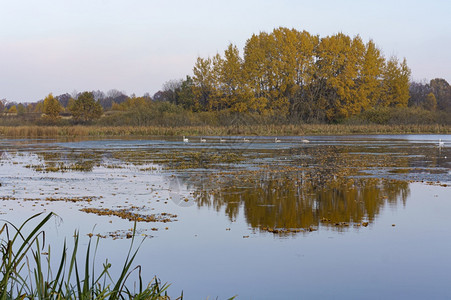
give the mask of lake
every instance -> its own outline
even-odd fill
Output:
[[[175,298],[183,291],[184,299],[225,299],[237,295],[237,299],[451,299],[450,273],[451,265],[451,135],[373,135],[369,136],[334,136],[278,137],[243,136],[223,137],[189,137],[189,143],[182,142],[182,137],[151,137],[139,139],[64,140],[0,139],[0,218],[18,225],[33,214],[40,212],[55,212],[59,217],[46,226],[47,240],[56,253],[61,250],[64,239],[71,241],[74,230],[79,232],[84,247],[91,238],[100,237],[98,256],[99,265],[106,258],[120,269],[130,245],[130,236],[135,220],[138,240],[145,239],[134,262],[142,266],[143,277],[149,282],[155,276],[170,284],[169,294]],[[440,138],[446,143],[442,148],[437,145]]]

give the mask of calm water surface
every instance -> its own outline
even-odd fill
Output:
[[[451,137],[426,135],[385,136],[284,137],[277,143],[270,137],[238,137],[206,137],[206,144],[193,136],[187,144],[180,138],[154,137],[137,140],[90,140],[70,141],[48,140],[0,140],[0,218],[18,224],[33,214],[44,211],[57,213],[60,217],[47,226],[48,241],[55,250],[60,249],[65,238],[70,239],[76,229],[81,233],[86,246],[90,233],[101,236],[99,262],[108,257],[119,269],[131,242],[127,237],[134,223],[126,218],[138,218],[137,233],[145,238],[135,263],[142,265],[144,277],[150,280],[156,275],[164,282],[171,282],[170,295],[178,296],[182,290],[186,299],[227,298],[238,294],[238,299],[425,299],[450,299],[451,241]],[[446,142],[444,147],[438,148],[439,137]],[[152,222],[143,222],[150,217]]]

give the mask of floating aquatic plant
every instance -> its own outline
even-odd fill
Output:
[[[88,213],[93,213],[99,215],[111,216],[115,216],[132,221],[139,222],[161,222],[165,223],[167,222],[171,222],[178,216],[172,214],[166,213],[162,213],[158,215],[155,214],[147,215],[135,213],[130,211],[130,209],[120,209],[116,210],[104,208],[82,208],[81,211]]]

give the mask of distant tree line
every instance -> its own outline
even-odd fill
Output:
[[[278,28],[269,33],[263,32],[253,35],[246,42],[242,56],[235,45],[230,44],[222,55],[205,58],[198,58],[193,68],[193,74],[183,79],[167,81],[152,97],[149,93],[139,97],[112,89],[106,93],[98,90],[54,96],[50,94],[44,99],[36,103],[20,104],[0,100],[0,110],[3,116],[16,116],[42,123],[61,123],[63,119],[70,123],[91,123],[100,120],[105,124],[122,125],[144,125],[166,123],[169,116],[180,119],[180,124],[192,122],[194,115],[201,116],[202,122],[215,123],[223,116],[234,114],[245,114],[260,116],[266,120],[281,120],[288,123],[323,122],[341,122],[358,118],[377,123],[387,122],[387,113],[397,112],[398,116],[406,113],[402,109],[409,109],[413,119],[420,114],[428,122],[439,120],[449,122],[451,111],[451,86],[443,79],[434,79],[428,82],[410,82],[410,71],[405,59],[400,61],[395,57],[385,58],[372,39],[365,44],[359,36],[351,37],[341,33],[324,37],[293,29]]]
[[[451,112],[451,87],[448,82],[444,79],[437,78],[432,80],[428,83],[424,82],[411,82],[409,90],[410,96],[408,104],[411,107],[418,107],[426,109],[432,111],[439,110],[444,111]]]
[[[371,40],[365,44],[359,36],[352,38],[341,33],[321,38],[305,31],[301,32],[294,29],[279,28],[270,33],[263,32],[248,39],[241,57],[237,47],[230,43],[222,57],[219,53],[210,58],[198,58],[193,69],[193,77],[187,76],[185,80],[173,80],[166,83],[161,91],[154,95],[154,100],[170,102],[192,111],[224,111],[244,113],[255,113],[263,115],[276,115],[295,122],[335,122],[356,116],[368,111],[411,107],[424,109],[430,111],[451,111],[450,85],[443,79],[434,79],[429,84],[410,81],[410,70],[405,59],[400,61],[395,57],[385,58],[379,48]]]

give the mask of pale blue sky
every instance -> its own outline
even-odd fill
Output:
[[[147,92],[152,94],[159,90],[164,82],[192,74],[192,68],[197,57],[211,56],[224,50],[231,41],[241,49],[252,34],[282,26],[306,31],[324,36],[340,32],[353,36],[359,33],[364,40],[373,39],[386,56],[406,57],[414,80],[430,79],[440,77],[451,83],[451,0],[399,0],[343,0],[306,1],[302,0],[239,0],[218,1],[210,0],[69,0],[0,0],[0,99],[5,98],[11,101],[35,101],[43,98],[52,91],[54,95],[74,91],[119,89],[129,94],[141,95]]]

